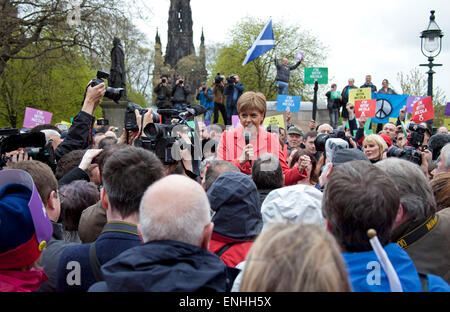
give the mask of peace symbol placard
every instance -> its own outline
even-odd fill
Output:
[[[391,103],[386,99],[380,99],[376,101],[375,117],[379,119],[383,119],[387,117],[392,113],[393,107]]]

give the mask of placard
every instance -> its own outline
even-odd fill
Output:
[[[426,98],[416,102],[413,107],[413,113],[411,121],[416,122],[414,123],[419,123],[434,119],[434,113],[432,101],[431,97],[426,97]]]
[[[266,117],[263,122],[263,126],[266,128],[268,127],[266,126],[273,125],[277,126],[280,128],[286,129],[285,126],[284,116],[282,113],[281,115],[277,115]]]
[[[49,124],[51,123],[52,115],[54,115],[50,112],[43,111],[28,107],[26,107],[23,125],[23,128],[32,128],[38,125]]]
[[[280,95],[280,93],[277,97],[277,111],[284,112],[285,112],[288,107],[289,109],[292,113],[298,113],[300,112],[301,98],[300,96]]]
[[[371,88],[356,88],[349,90],[349,98],[348,102],[354,104],[356,100],[367,100],[372,99],[372,97]]]
[[[316,81],[320,84],[328,84],[328,68],[325,68],[322,67],[318,68],[305,68],[305,78],[304,80],[305,84],[315,84],[315,80]]]
[[[366,117],[370,118],[375,117],[376,101],[377,100],[368,99],[370,100],[356,100],[355,103],[355,117],[359,119],[361,117]]]

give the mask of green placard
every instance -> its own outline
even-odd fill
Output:
[[[328,68],[325,68],[322,67],[318,68],[305,68],[305,84],[314,84],[316,80],[320,84],[328,84]]]
[[[339,99],[341,95],[341,92],[339,91],[332,91],[331,94],[331,99]]]

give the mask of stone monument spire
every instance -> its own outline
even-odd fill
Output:
[[[191,54],[195,54],[195,50],[193,42],[193,28],[192,13],[190,5],[190,0],[171,0],[171,3],[169,11],[168,30],[168,42],[165,57],[165,64],[175,68],[178,61],[182,58]]]

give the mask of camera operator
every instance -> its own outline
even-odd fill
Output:
[[[199,89],[196,98],[200,103],[201,105],[207,109],[207,110],[204,114],[204,120],[207,121],[211,122],[211,118],[214,110],[214,98],[213,89],[209,87],[205,82]]]
[[[219,110],[222,115],[225,124],[227,118],[227,114],[226,110],[225,101],[226,99],[224,94],[225,84],[225,76],[221,76],[219,72],[218,74],[214,80],[213,86],[214,100],[214,124],[218,123],[219,117]]]
[[[170,102],[171,90],[169,84],[169,80],[167,75],[162,75],[159,80],[158,84],[154,89],[157,99],[157,107],[160,108],[172,108],[172,103]]]
[[[178,110],[182,110],[184,108],[183,107],[187,106],[187,97],[191,92],[189,85],[185,84],[185,79],[182,77],[178,77],[175,82],[175,84],[172,88],[172,100],[173,108]]]
[[[224,95],[226,96],[226,110],[227,112],[226,125],[232,125],[232,115],[238,115],[237,108],[237,102],[240,96],[241,96],[245,89],[244,85],[239,81],[239,76],[236,74],[227,77],[227,83],[225,89]]]

